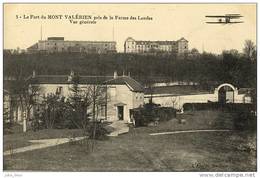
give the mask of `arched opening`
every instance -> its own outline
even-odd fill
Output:
[[[218,89],[218,102],[223,104],[228,103],[234,103],[234,95],[235,87],[230,84],[223,84],[219,86]]]

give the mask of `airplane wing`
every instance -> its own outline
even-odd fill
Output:
[[[225,18],[227,16],[223,15],[221,16],[213,15],[209,15],[211,16],[206,16],[204,17],[213,18]]]
[[[211,18],[234,18],[234,19],[242,17],[244,17],[239,14],[227,14],[225,15],[208,15],[204,17]]]
[[[228,22],[231,23],[245,23],[242,21],[237,21],[235,22]]]
[[[243,23],[243,21],[231,22],[227,22],[223,21],[225,22],[207,22],[205,23],[212,24],[224,24],[237,23]]]
[[[244,17],[242,16],[237,16],[227,15],[226,17],[230,18],[231,19],[237,19],[241,17]]]
[[[205,23],[212,24],[228,24],[225,22],[207,22]]]

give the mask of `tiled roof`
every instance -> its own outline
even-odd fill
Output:
[[[136,44],[139,45],[149,45],[153,44],[164,45],[175,45],[176,43],[176,41],[136,41]]]
[[[108,84],[117,85],[121,85],[125,84],[129,87],[131,91],[139,92],[143,92],[144,90],[143,86],[138,82],[132,78],[127,76],[120,76],[122,77],[118,77],[115,79],[109,80],[104,83]]]
[[[127,85],[130,89],[131,91],[140,92],[144,91],[144,89],[141,84],[130,77],[126,76],[119,76],[115,79],[114,80],[113,76],[79,76],[79,84],[102,84],[123,85]],[[64,75],[36,75],[34,78],[32,77],[29,79],[31,83],[40,84],[69,84],[72,83],[68,81],[68,77],[70,76]]]
[[[187,42],[189,41],[187,40],[183,37],[178,40],[176,41],[182,41],[183,40]]]
[[[37,50],[38,48],[38,43],[36,43],[31,46],[26,49],[30,50]]]
[[[239,88],[238,90],[238,94],[248,94],[254,90],[253,88]]]
[[[36,77],[34,78],[31,77],[30,81],[33,83],[44,84],[67,84],[72,83],[68,81],[68,75],[36,75]],[[113,78],[113,76],[80,76],[79,79],[79,84],[101,84],[108,80]]]
[[[205,90],[200,88],[196,86],[184,85],[176,85],[174,86],[167,86],[153,87],[152,92],[154,94],[166,94],[179,96],[177,95],[187,95],[200,94],[211,93],[211,91]],[[151,93],[150,89],[146,88],[145,90],[145,94],[147,95],[151,94]]]

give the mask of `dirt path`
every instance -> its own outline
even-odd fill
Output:
[[[109,125],[109,126],[114,128],[115,130],[108,135],[109,136],[118,136],[120,134],[127,133],[129,132],[129,128],[126,122],[124,121],[116,121]]]
[[[167,132],[153,133],[148,135],[154,135],[152,136],[159,135],[167,135],[172,134],[187,133],[191,133],[206,132],[229,132],[233,130],[222,129],[224,130],[191,130],[179,131]]]
[[[28,151],[32,151],[33,150],[45,148],[55,146],[66,143],[72,141],[76,141],[84,139],[86,137],[77,137],[72,139],[68,138],[60,138],[50,139],[32,140],[28,141],[34,144],[24,147],[14,149],[10,149],[4,152],[4,156],[6,156],[14,154]]]

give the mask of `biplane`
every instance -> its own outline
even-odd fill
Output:
[[[224,15],[208,15],[204,17],[210,18],[214,18],[218,21],[210,21],[205,23],[212,24],[228,24],[243,23],[243,21],[233,21],[233,19],[239,19],[244,16],[241,15],[239,14],[228,14]]]

